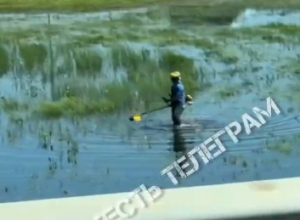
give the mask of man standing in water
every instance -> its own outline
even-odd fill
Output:
[[[179,72],[175,72],[171,73],[171,79],[172,83],[170,95],[170,99],[164,98],[163,99],[171,108],[171,112],[173,124],[176,127],[181,125],[181,120],[180,118],[183,112],[185,107],[185,103],[188,102],[190,105],[192,102],[192,97],[189,95],[186,96],[184,86],[181,81],[181,77]]]

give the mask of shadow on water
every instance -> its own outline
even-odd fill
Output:
[[[187,145],[191,144],[191,146],[193,146],[195,142],[192,140],[191,139],[188,143],[186,140],[185,135],[184,137],[184,132],[182,129],[174,128],[173,129],[173,150],[175,155],[174,162],[183,156],[186,156],[186,154],[188,151]],[[180,175],[177,171],[175,176],[180,179]],[[181,166],[185,163],[183,162],[178,164]]]
[[[179,129],[173,128],[173,151],[174,151],[176,155],[175,159],[177,160],[181,155],[181,154],[185,154],[185,153],[187,150],[185,141],[186,141],[183,135],[183,131]]]

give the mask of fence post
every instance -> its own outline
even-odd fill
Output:
[[[52,101],[55,101],[55,81],[54,70],[53,53],[52,43],[51,32],[51,16],[48,12],[48,43],[49,67],[50,82],[51,90],[51,97]]]

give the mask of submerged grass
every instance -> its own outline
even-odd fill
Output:
[[[238,95],[239,95],[240,92],[239,87],[235,86],[228,86],[218,89],[216,94],[218,98],[219,97],[222,100],[226,100],[234,97]]]
[[[196,91],[201,89],[201,85],[199,80],[202,73],[198,73],[198,72],[195,65],[194,60],[191,59],[186,57],[169,51],[170,52],[163,53],[160,62],[160,66],[164,72],[165,72],[169,73],[174,71],[178,71],[182,73],[182,78],[186,88],[187,92],[193,95]]]
[[[40,30],[36,29],[25,30],[21,30],[18,28],[19,29],[11,30],[12,29],[1,30],[1,35],[0,39],[1,43],[5,43],[5,42],[13,40],[30,39],[40,37],[42,36],[42,32]]]
[[[189,23],[202,24],[206,23],[219,24],[228,24],[232,22],[242,11],[248,8],[261,9],[290,9],[294,10],[300,8],[300,2],[296,0],[290,0],[286,1],[280,0],[263,0],[265,1],[257,0],[229,0],[223,1],[214,0],[210,1],[188,1],[171,7],[170,12],[173,23]]]
[[[159,61],[153,60],[150,56],[149,51],[145,50],[139,52],[135,52],[131,50],[127,50],[126,47],[117,46],[113,54],[116,61],[115,66],[124,67],[127,71],[127,78],[120,81],[109,82],[98,85],[89,78],[72,80],[70,78],[68,83],[59,84],[67,89],[58,101],[52,102],[42,102],[39,107],[34,108],[34,112],[46,118],[53,119],[69,116],[77,116],[82,117],[97,114],[110,114],[125,111],[134,111],[143,109],[147,110],[163,105],[161,98],[169,93],[171,85],[169,75],[171,71],[181,71],[183,82],[186,88],[186,92],[194,96],[195,92],[201,88],[201,83],[199,80],[199,74],[196,69],[194,61],[181,55],[168,51],[163,53]],[[56,88],[57,92],[65,89]]]
[[[118,45],[113,46],[111,52],[114,68],[118,68],[121,67],[126,68],[127,71],[131,73],[132,72],[140,72],[143,68],[143,70],[146,69],[141,67],[146,64],[142,63],[148,58],[146,56],[147,50],[145,50],[140,54],[137,52],[129,48],[128,46],[124,45],[116,44]],[[147,61],[148,65],[151,62],[149,58]],[[131,78],[131,75],[127,76]]]
[[[106,99],[113,103],[114,108],[115,112],[120,112],[126,110],[131,110],[136,105],[135,100],[136,102],[136,97],[135,95],[136,89],[131,83],[125,82],[114,82],[106,85],[101,88],[102,91],[104,91],[104,95],[105,99]]]
[[[29,71],[31,71],[35,68],[43,65],[47,58],[48,53],[47,52],[45,45],[41,44],[20,44],[19,46],[20,54],[23,59],[24,64],[25,68]]]
[[[176,28],[167,27],[162,29],[156,29],[148,30],[146,29],[141,31],[140,25],[132,27],[130,30],[126,29],[125,31],[123,28],[124,26],[129,27],[125,22],[124,25],[120,24],[117,31],[109,29],[104,33],[99,33],[99,31],[95,32],[88,36],[80,36],[75,39],[75,44],[79,46],[98,45],[111,45],[114,47],[117,42],[123,41],[140,42],[144,42],[153,44],[157,44],[161,46],[172,45],[187,45],[209,50],[214,50],[219,44],[212,42],[211,38],[200,37],[202,38],[190,36],[183,32],[179,32]]]
[[[286,36],[298,37],[300,33],[300,26],[295,25],[291,25],[275,24],[271,24],[264,27],[266,28],[273,31]]]
[[[239,60],[239,58],[236,50],[233,48],[227,47],[229,48],[224,47],[226,48],[221,48],[215,52],[219,60],[220,60],[228,65],[232,64],[236,64]]]
[[[0,77],[9,71],[9,58],[7,52],[2,46],[1,44],[0,47]]]
[[[86,49],[82,50],[73,50],[73,57],[75,62],[76,70],[79,74],[84,75],[97,75],[97,73],[100,73],[102,68],[102,59],[101,55],[94,51],[90,51]]]
[[[294,73],[298,76],[300,76],[300,65],[299,61],[298,61],[293,68]]]
[[[234,39],[238,39],[249,40],[253,41],[256,40],[260,40],[269,43],[284,43],[289,41],[289,39],[287,39],[288,36],[281,35],[273,29],[266,27],[259,27],[251,28],[245,27],[243,28],[233,29],[225,28],[227,29],[222,29],[218,31],[215,33],[217,37],[225,39],[231,38]]]
[[[199,75],[195,67],[193,60],[180,55],[169,52],[164,52],[158,62],[151,57],[149,51],[145,49],[140,52],[135,52],[123,46],[116,46],[112,52],[113,59],[115,62],[115,67],[124,67],[127,71],[127,79],[122,86],[127,87],[128,91],[125,90],[121,93],[117,94],[114,100],[128,100],[124,103],[131,103],[128,99],[135,97],[142,103],[146,109],[151,108],[151,103],[155,103],[161,100],[161,97],[166,95],[169,92],[171,84],[170,82],[169,73],[176,70],[181,72],[184,84],[185,84],[187,92],[192,95],[201,88],[199,80]],[[118,89],[118,85],[113,88]]]
[[[223,28],[215,32],[216,36],[224,39],[229,38],[240,39],[257,40],[261,40],[270,43],[282,43],[293,42],[298,43],[300,38],[296,37],[300,34],[300,26],[293,25],[273,24],[269,24],[271,25],[267,25],[259,27],[244,27],[235,29],[229,28]]]
[[[114,44],[111,54],[115,68],[122,67],[127,70],[127,79],[121,82],[109,83],[97,88],[92,82],[84,89],[75,83],[70,86],[68,97],[64,97],[55,102],[44,102],[34,110],[46,118],[57,118],[65,116],[85,116],[93,114],[110,114],[117,111],[130,110],[142,106],[147,109],[152,108],[154,103],[168,93],[171,85],[168,73],[175,71],[180,71],[186,88],[186,92],[194,96],[195,92],[200,90],[202,85],[199,79],[203,73],[199,73],[193,60],[170,51],[163,53],[158,62],[150,57],[149,51],[136,52],[127,47],[115,44],[119,40],[134,41],[148,41],[155,42],[161,45],[192,45],[199,48],[211,50],[218,50],[224,62],[231,64],[238,62],[238,56],[232,51],[221,51],[215,43],[209,38],[195,38],[185,35],[174,29],[168,28],[159,30],[139,31],[132,31],[138,23],[131,22],[130,31],[124,33],[118,32],[117,28],[121,25],[129,28],[127,21],[108,23],[110,30],[107,34],[100,33],[78,38],[78,45],[86,46],[90,44],[109,43]],[[199,2],[197,7],[172,7],[170,13],[172,22],[217,23],[221,24],[232,22],[239,12],[249,6],[260,8],[292,7],[300,8],[300,1],[284,1],[271,0],[246,2],[245,0],[235,1],[228,0],[217,4],[211,4],[214,0],[209,3]],[[109,1],[97,0],[75,0],[71,3],[67,0],[56,0],[47,2],[40,0],[34,0],[12,1],[0,0],[0,11],[21,11],[44,10],[49,9],[59,11],[92,11],[102,9],[118,7],[130,7],[142,4],[167,2],[171,1],[147,0],[115,0]],[[299,27],[273,25],[256,29],[245,28],[237,30],[224,29],[216,34],[221,37],[237,37],[258,38],[270,42],[285,42],[282,35],[299,36]],[[76,69],[84,75],[101,72],[104,57],[96,53],[78,50],[73,53]],[[20,51],[25,58],[24,62],[27,68],[31,70],[45,61],[45,52],[41,45],[28,45],[20,47]],[[0,75],[8,71],[8,60],[6,52],[0,48]],[[217,93],[223,99],[235,96],[238,92],[233,88],[227,88]],[[21,107],[15,102],[10,103],[6,101],[2,107],[8,111],[13,111],[27,108]],[[25,37],[32,36],[31,34],[23,32]],[[21,32],[17,37],[22,37]]]
[[[104,32],[94,31],[90,36],[81,36],[76,38],[75,43],[83,46],[97,44],[110,44],[114,45],[116,42],[121,41],[149,42],[153,44],[157,44],[162,46],[171,45],[188,45],[208,50],[215,50],[218,48],[220,40],[232,39],[255,40],[259,40],[271,43],[275,43],[296,42],[298,34],[300,33],[300,27],[292,25],[284,25],[276,24],[259,27],[253,27],[231,28],[226,27],[214,28],[202,28],[195,33],[201,33],[201,36],[192,34],[196,31],[190,30],[184,31],[180,31],[172,26],[158,29],[145,28],[142,32],[139,25],[134,25],[125,30],[121,28],[129,25],[125,22],[119,22],[120,24],[114,29],[108,29]],[[107,24],[113,23],[115,22],[107,22]]]
[[[29,109],[29,105],[27,104],[21,103],[15,100],[9,99],[7,99],[3,97],[1,97],[1,106],[4,112],[8,113],[12,113],[14,112],[27,110]]]
[[[287,155],[291,155],[293,152],[293,148],[292,144],[288,142],[285,140],[280,140],[280,141],[272,145],[267,146],[267,149],[271,151],[272,151],[282,154]]]
[[[297,42],[297,37],[300,32],[300,28],[296,26],[276,25],[270,25],[261,27],[249,28],[247,27],[234,29],[232,28],[219,28],[212,31],[208,27],[206,34],[206,29],[202,28],[203,32],[201,36],[202,37],[189,35],[189,32],[179,31],[177,29],[170,27],[166,27],[162,29],[153,29],[148,30],[146,29],[142,31],[139,26],[134,26],[128,30],[123,30],[122,27],[127,26],[125,23],[124,25],[120,25],[118,31],[108,29],[105,33],[94,32],[94,33],[88,36],[81,36],[76,38],[75,44],[82,46],[101,44],[106,45],[113,45],[117,42],[123,41],[140,42],[147,42],[161,46],[172,45],[185,45],[192,46],[206,50],[213,51],[219,49],[219,43],[223,40],[232,39],[254,40],[258,40],[269,43],[276,43]]]
[[[90,101],[92,100],[86,101],[80,100],[73,97],[66,97],[56,102],[45,102],[40,105],[36,110],[36,112],[41,114],[43,116],[50,119],[54,119],[59,118],[63,116],[69,117],[70,116],[85,116],[99,113],[103,114],[107,114],[113,112],[115,108],[115,106],[110,102],[105,100],[101,101]]]

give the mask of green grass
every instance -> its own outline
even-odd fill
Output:
[[[36,106],[26,107],[26,109],[33,110],[35,115],[39,114],[45,118],[56,119],[61,117],[74,116],[83,117],[96,114],[103,115],[126,111],[148,110],[163,105],[161,98],[169,93],[171,84],[169,75],[171,71],[181,71],[183,82],[186,88],[186,92],[194,96],[196,92],[201,89],[201,83],[199,80],[199,75],[194,65],[194,61],[181,55],[175,54],[169,50],[163,53],[159,61],[152,60],[147,50],[138,53],[119,45],[114,49],[114,54],[116,62],[115,65],[119,65],[125,67],[127,71],[127,78],[120,81],[115,80],[112,82],[105,82],[98,85],[93,79],[82,76],[75,79],[71,78],[65,82],[56,86],[55,91],[60,94],[57,101],[45,101]],[[24,109],[20,103],[11,101],[3,101],[6,112],[14,111]]]
[[[168,28],[161,30],[150,30],[141,32],[136,26],[132,31],[116,33],[111,31],[107,33],[109,34],[95,33],[90,36],[83,36],[79,37],[74,40],[76,45],[81,46],[95,45],[99,44],[106,45],[114,45],[118,42],[122,41],[141,42],[146,42],[157,45],[161,46],[172,45],[186,45],[204,49],[209,50],[213,50],[219,45],[213,42],[207,38],[200,38],[190,37],[178,32]]]
[[[55,119],[62,117],[77,116],[82,117],[99,114],[103,115],[126,111],[133,111],[144,108],[147,109],[152,107],[155,100],[155,98],[160,99],[160,96],[154,96],[155,94],[159,95],[163,95],[162,91],[152,83],[144,81],[137,85],[130,82],[125,82],[119,83],[115,82],[105,85],[98,89],[94,88],[94,95],[89,97],[85,92],[83,96],[73,97],[62,97],[58,102],[45,102],[35,109],[35,112],[46,118]]]
[[[113,60],[115,61],[115,67],[124,67],[127,71],[127,80],[121,85],[127,87],[128,91],[125,90],[115,96],[117,100],[128,100],[124,103],[130,103],[127,97],[133,97],[135,93],[136,93],[140,101],[144,103],[146,109],[151,108],[151,103],[160,101],[162,96],[167,95],[171,87],[169,73],[176,70],[181,72],[184,84],[185,84],[187,92],[192,95],[201,88],[201,82],[199,82],[199,75],[195,68],[193,60],[180,55],[175,54],[171,52],[167,52],[163,53],[158,63],[149,56],[149,51],[145,50],[139,53],[133,51],[123,46],[117,45],[112,51]],[[121,86],[115,86],[112,90],[119,88]]]
[[[271,32],[272,30],[267,29],[263,27],[254,27],[256,28],[248,27],[243,27],[241,28],[236,28],[238,29],[230,28],[224,28],[220,29],[216,32],[216,36],[232,37],[237,38],[235,37],[248,38],[255,38],[260,37],[260,38],[266,35],[274,34],[274,32]]]
[[[94,76],[100,73],[101,72],[102,64],[102,58],[100,54],[95,51],[90,51],[86,49],[81,49],[83,50],[77,49],[79,50],[73,50],[73,55],[75,62],[76,70],[78,74],[83,75],[92,75]]]
[[[3,97],[1,97],[1,106],[4,111],[4,112],[11,113],[18,111],[22,111],[27,110],[29,109],[29,105],[27,104],[21,103],[15,100],[7,99]]]
[[[208,23],[215,24],[228,24],[232,22],[242,11],[248,8],[265,9],[300,9],[300,2],[296,0],[289,0],[285,1],[281,0],[263,0],[265,1],[257,0],[233,0],[221,1],[213,0],[211,1],[192,1],[191,6],[183,7],[184,3],[172,7],[170,11],[171,16],[173,23],[185,23],[204,24]],[[187,1],[186,5],[189,5]]]
[[[198,1],[191,0],[183,2],[178,0],[101,0],[54,0],[50,1],[42,0],[16,0],[12,1],[8,0],[0,0],[0,12],[21,12],[38,11],[75,12],[83,12],[116,9],[129,8],[148,5],[171,3],[178,3],[179,5],[171,8],[170,13],[173,22],[182,22],[205,23],[217,23],[222,24],[231,22],[241,11],[247,8],[270,9],[276,9],[280,8],[289,9],[300,9],[300,2],[297,0],[263,0],[265,1],[257,0],[233,0],[221,1],[217,0],[205,1],[206,0]],[[181,5],[188,5],[189,1],[193,6],[183,7]]]
[[[272,151],[286,155],[291,155],[293,151],[293,146],[288,142],[284,140],[280,140],[282,141],[278,141],[280,142],[273,145],[267,146],[267,149],[271,151]]]
[[[80,37],[76,40],[79,45],[104,44],[110,44],[112,45],[119,41],[149,42],[153,44],[157,44],[161,46],[172,45],[185,45],[192,46],[206,50],[214,51],[219,50],[219,40],[226,39],[235,39],[252,40],[250,41],[257,40],[269,43],[276,43],[297,42],[297,37],[300,32],[300,28],[296,26],[268,25],[268,26],[252,28],[241,28],[237,29],[221,28],[210,33],[205,33],[205,29],[201,36],[193,37],[189,36],[185,33],[181,32],[176,29],[172,28],[149,30],[141,32],[138,26],[133,26],[131,31],[119,32],[110,31],[106,34],[96,33],[90,36],[86,36]]]
[[[299,43],[299,38],[297,37],[300,33],[300,28],[299,26],[291,25],[271,24],[269,25],[252,28],[239,28],[237,29],[223,28],[216,31],[215,34],[216,37],[226,39],[226,38],[250,40],[261,40],[270,43],[285,43],[290,42]]]
[[[74,40],[72,41],[78,46],[85,46],[101,44],[110,43],[114,43],[118,41],[118,39],[113,35],[106,35],[97,33],[89,36],[84,36],[78,37]],[[121,40],[124,38],[124,34],[122,39],[121,37],[119,40]]]
[[[216,37],[224,39],[229,39],[227,38],[236,39],[250,40],[253,41],[258,40],[269,43],[284,43],[289,41],[291,40],[287,38],[290,36],[280,34],[280,33],[273,29],[268,27],[269,26],[265,26],[263,27],[248,28],[228,29],[229,28],[219,30],[215,33]]]
[[[76,116],[84,116],[96,114],[107,114],[112,112],[115,108],[114,106],[111,102],[107,101],[87,101],[79,100],[77,99],[72,97],[68,98],[67,97],[55,102],[47,102],[41,103],[41,104],[35,111],[45,117],[51,119],[56,119],[65,116],[65,117]]]
[[[0,76],[1,76],[8,72],[10,67],[9,64],[9,59],[7,51],[6,51],[2,45],[0,45]]]
[[[205,37],[201,36],[193,37],[188,35],[183,31],[178,31],[178,29],[173,27],[157,28],[150,28],[147,26],[143,29],[140,28],[141,24],[136,25],[136,24],[129,23],[126,21],[107,21],[102,23],[102,27],[106,30],[102,32],[98,30],[91,30],[89,35],[85,36],[76,37],[74,43],[79,46],[98,45],[96,44],[109,45],[115,47],[115,43],[122,41],[141,42],[145,42],[162,46],[171,45],[186,45],[193,46],[199,48],[211,50],[215,49],[219,45],[212,41],[209,37]],[[95,25],[90,28],[95,27],[96,23]],[[77,28],[80,30],[80,27]]]
[[[20,54],[23,59],[24,65],[26,69],[26,70],[31,71],[35,69],[33,68],[37,68],[41,66],[46,62],[47,56],[48,55],[47,52],[45,45],[41,44],[19,44],[19,46]]]
[[[281,75],[286,76],[296,76],[299,80],[300,78],[300,59],[293,59],[289,62],[288,62],[283,66],[279,69]],[[294,85],[290,87],[292,89],[299,88],[299,82],[296,81],[297,85],[296,86]],[[295,84],[295,81],[294,82]]]
[[[293,71],[296,75],[300,76],[300,65],[299,60],[297,64],[296,63],[293,69]]]
[[[221,98],[221,100],[224,100],[232,98],[240,94],[240,88],[237,86],[226,86],[222,88],[219,88],[216,93],[217,97]]]
[[[128,47],[124,45],[116,44],[116,45],[112,47],[111,51],[112,61],[113,59],[113,64],[115,68],[123,67],[127,69],[127,71],[131,74],[127,77],[132,77],[131,73],[136,72],[141,72],[138,74],[143,74],[142,70],[146,68],[142,67],[145,65],[144,61],[146,61],[149,68],[150,65],[151,67],[152,62],[149,58],[146,51],[144,51],[140,54],[132,50]]]
[[[221,46],[219,49],[215,51],[215,53],[220,61],[221,61],[227,64],[228,65],[232,64],[236,64],[239,60],[239,58],[236,51],[232,48],[223,48],[225,47],[221,48]]]
[[[39,30],[35,29],[25,30],[26,31],[14,30],[6,29],[5,31],[1,31],[1,35],[0,40],[1,43],[5,43],[11,41],[11,40],[15,40],[17,41],[21,39],[30,39],[34,37],[36,37],[42,35],[42,32]]]
[[[203,77],[204,73],[197,73],[193,60],[170,51],[163,52],[158,62],[151,59],[147,50],[136,52],[129,48],[116,43],[120,41],[150,42],[160,45],[189,45],[207,50],[217,51],[224,62],[228,64],[234,64],[239,61],[237,54],[232,51],[226,51],[219,47],[218,41],[214,41],[205,31],[197,38],[189,36],[181,32],[176,28],[168,28],[157,30],[139,30],[140,23],[133,17],[128,16],[124,21],[111,21],[102,23],[102,27],[106,27],[109,33],[100,33],[94,26],[88,31],[93,31],[93,35],[76,38],[75,44],[70,44],[68,48],[53,44],[62,52],[62,56],[67,59],[63,67],[56,67],[56,73],[71,74],[73,58],[75,66],[79,76],[99,76],[105,57],[101,57],[98,53],[81,48],[79,46],[88,46],[94,44],[110,44],[114,68],[122,67],[127,70],[127,79],[103,84],[97,86],[92,80],[81,83],[79,77],[75,81],[70,80],[67,84],[67,93],[64,88],[56,89],[61,92],[61,98],[55,102],[44,102],[34,108],[35,112],[47,118],[57,118],[67,116],[85,116],[95,114],[111,114],[122,110],[147,109],[153,108],[157,103],[162,104],[161,97],[168,93],[171,85],[169,77],[170,72],[180,71],[186,88],[186,92],[194,96],[203,86],[199,77]],[[295,0],[279,1],[280,0],[250,1],[243,0],[235,1],[230,0],[220,3],[213,1],[197,1],[198,6],[186,7],[171,7],[171,22],[175,24],[185,22],[200,24],[207,23],[228,24],[244,9],[250,6],[258,8],[300,8],[300,2]],[[18,0],[14,1],[0,0],[0,12],[53,10],[58,11],[95,11],[113,8],[122,8],[133,7],[146,4],[173,2],[166,0],[113,0],[109,1],[99,0],[56,0],[52,1],[36,0]],[[269,42],[285,42],[285,37],[299,36],[300,28],[293,26],[270,25],[265,27],[255,29],[245,28],[237,30],[222,29],[216,33],[216,37],[233,38],[259,39]],[[47,49],[41,44],[26,44],[19,42],[20,53],[24,59],[24,63],[29,72],[47,60]],[[6,39],[20,40],[43,34],[45,31],[34,31],[14,32],[2,37]],[[7,101],[2,102],[2,108],[7,112],[18,111],[23,109],[27,111],[29,107],[15,101]],[[1,46],[0,51],[0,76],[9,70],[9,60],[6,52]],[[222,99],[233,97],[239,93],[232,87],[217,92]],[[147,15],[155,19],[163,15],[158,11],[153,11]],[[52,34],[57,34],[58,30],[53,25]],[[121,32],[119,27],[126,27],[127,31]],[[83,25],[79,24],[74,29]]]
[[[196,39],[190,42],[190,44],[196,47],[197,48],[199,48],[211,50],[215,50],[218,46],[219,45],[215,42],[212,42],[211,40],[203,38],[204,39]]]
[[[137,91],[136,87],[129,82],[114,82],[108,84],[101,87],[101,90],[104,91],[104,97],[108,100],[112,102],[115,107],[115,112],[120,112],[126,110],[130,110],[135,107],[139,107],[135,96],[135,92]]]
[[[160,65],[163,71],[169,73],[174,71],[178,71],[181,72],[183,81],[185,85],[187,92],[191,94],[192,95],[194,95],[195,91],[197,91],[201,89],[201,83],[199,82],[200,76],[200,75],[197,71],[193,60],[181,55],[175,54],[171,52],[165,52],[167,53],[163,53],[160,61]]]
[[[288,90],[289,91],[285,91],[285,90],[279,93],[281,97],[294,104],[298,105],[299,101],[300,103],[300,98],[298,94],[300,94],[300,81],[296,79],[289,85]],[[289,69],[288,71],[290,71]]]
[[[220,5],[215,6],[202,5],[198,6],[196,5],[184,7],[180,6],[175,6],[171,7],[170,12],[170,16],[173,23],[180,24],[184,24],[188,23],[191,24],[200,25],[209,23],[214,24],[227,24],[231,23],[236,16],[242,11],[242,8],[237,6],[238,7],[232,7],[232,4],[229,8],[227,5],[218,6]]]
[[[266,26],[267,29],[272,31],[278,34],[279,35],[288,37],[293,38],[299,41],[299,37],[298,37],[300,33],[300,26],[292,25],[291,25],[274,24]]]
[[[78,47],[78,45],[74,45],[54,44],[53,47],[56,52],[54,56],[54,62],[58,61],[59,59],[63,58],[64,62],[59,65],[54,64],[53,68],[54,68],[56,73],[63,74],[72,73],[72,69],[76,70],[77,74],[83,76],[88,76],[95,77],[100,75],[102,69],[103,59],[99,53],[95,50],[89,49],[91,48]],[[18,47],[20,56],[21,56],[25,69],[30,72],[38,68],[43,68],[44,64],[48,65],[48,46],[43,43],[32,44],[28,43],[24,43],[17,41],[16,44]],[[8,72],[10,66],[10,62],[8,55],[6,51],[0,47],[0,76]],[[12,60],[15,58],[9,58]],[[75,66],[72,66],[74,62]]]
[[[8,12],[41,11],[47,11],[52,10],[50,11],[67,12],[74,11],[79,12],[96,11],[110,9],[128,8],[141,6],[144,5],[151,5],[155,3],[163,3],[174,2],[174,0],[108,0],[110,1],[104,0],[54,0],[50,1],[42,0],[17,0],[13,1],[7,0],[0,0],[0,6],[1,4],[0,11],[3,12]]]

